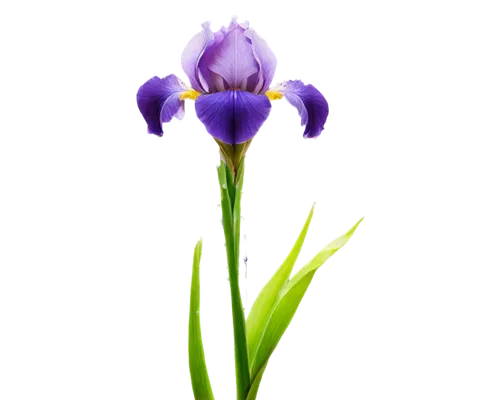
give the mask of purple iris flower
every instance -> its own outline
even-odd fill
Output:
[[[164,78],[154,77],[141,86],[137,94],[137,100],[139,108],[148,125],[148,132],[159,136],[163,135],[162,123],[171,121],[173,117],[182,119],[184,115],[184,99],[195,100],[196,114],[211,135],[216,139],[230,145],[245,143],[253,138],[269,115],[271,108],[270,100],[276,100],[284,97],[298,110],[301,120],[301,126],[305,125],[304,138],[316,138],[323,129],[329,112],[327,100],[313,85],[306,85],[299,80],[282,82],[270,90],[270,86],[276,69],[277,59],[265,41],[247,23],[239,24],[234,17],[228,28],[223,27],[217,32],[213,33],[208,22],[202,24],[203,30],[193,37],[186,47],[181,58],[182,66],[189,79],[192,88],[187,87],[178,77],[172,74]]]

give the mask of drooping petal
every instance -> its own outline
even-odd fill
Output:
[[[297,109],[301,118],[301,125],[306,127],[303,136],[306,138],[314,138],[320,135],[323,129],[328,116],[329,110],[328,103],[324,97],[315,87],[309,84],[305,85],[299,79],[294,81],[288,81],[281,84],[274,90],[283,94],[286,99]]]
[[[246,83],[246,79],[259,71],[259,66],[255,58],[251,44],[245,35],[245,30],[237,24],[232,24],[218,45],[212,47],[211,56],[203,59],[204,66],[214,73],[221,76],[227,83],[230,89],[239,89]]]
[[[163,136],[162,122],[170,122],[174,116],[180,119],[184,117],[184,101],[180,101],[179,95],[188,88],[173,74],[164,78],[154,77],[141,86],[137,94],[137,102],[140,111],[147,123],[148,127],[148,132],[159,136]]]
[[[265,40],[258,35],[253,29],[248,29],[245,33],[245,35],[251,42],[254,54],[259,66],[258,81],[253,88],[249,86],[246,89],[255,93],[263,93],[268,90],[275,73],[277,64],[277,59]]]
[[[206,22],[202,24],[202,31],[195,35],[186,46],[181,56],[181,63],[182,67],[189,79],[192,87],[199,92],[203,92],[203,86],[199,76],[199,72],[198,68],[199,62],[206,49],[211,46],[214,40],[214,35],[210,28],[210,22]]]
[[[253,138],[269,115],[271,107],[269,99],[264,95],[258,95],[248,92],[237,90],[231,90],[222,92],[202,95],[197,98],[195,105],[197,115],[211,135],[217,139],[228,144],[238,144],[243,143]]]

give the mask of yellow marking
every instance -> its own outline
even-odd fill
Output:
[[[282,99],[283,95],[282,93],[274,91],[268,91],[264,93],[269,99],[270,101]]]
[[[192,89],[182,92],[179,98],[180,98],[180,100],[190,99],[195,101],[200,94],[200,93],[193,89]]]

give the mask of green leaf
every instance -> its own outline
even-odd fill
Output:
[[[194,252],[192,276],[191,291],[190,308],[188,341],[189,353],[189,363],[193,393],[196,400],[213,400],[214,398],[206,366],[203,344],[201,334],[200,318],[199,314],[200,310],[200,291],[199,268],[202,250],[202,240],[200,239],[195,248]]]
[[[243,181],[245,165],[245,159],[243,158],[240,163],[239,167],[235,181],[234,192],[234,202],[232,211],[233,213],[233,228],[235,249],[235,253],[234,257],[237,268],[239,271],[239,260],[240,236],[241,214],[241,202]]]
[[[256,393],[261,378],[271,355],[278,344],[281,338],[291,321],[305,293],[317,270],[325,261],[346,244],[362,220],[362,219],[346,233],[326,246],[289,281],[283,285],[276,299],[267,324],[261,336],[255,355],[252,359],[251,367],[252,385],[249,393]]]
[[[234,183],[231,175],[231,171],[226,162],[226,176],[227,190],[229,197],[229,202],[232,204],[234,204]]]
[[[273,276],[261,291],[255,301],[248,316],[246,323],[248,352],[250,365],[254,363],[255,358],[258,347],[270,318],[280,291],[288,279],[301,250],[303,244],[314,212],[314,205],[313,205],[300,234],[288,256]],[[257,371],[251,371],[251,377],[254,381]]]
[[[308,263],[300,270],[294,276],[288,283],[282,296],[286,294],[286,291],[290,290],[296,283],[304,278],[309,274],[314,274],[318,268],[324,264],[327,260],[341,248],[345,245],[352,236],[361,222],[365,218],[361,218],[352,228],[343,235],[331,242],[326,246]]]
[[[253,381],[247,396],[245,400],[255,400],[257,396],[258,391],[263,375],[264,372],[267,365],[267,361],[262,368],[261,368],[256,376]]]
[[[219,168],[219,198],[222,215],[224,250],[229,278],[229,303],[231,319],[231,338],[233,345],[235,390],[237,400],[244,400],[250,387],[250,371],[248,362],[247,343],[245,327],[245,315],[241,291],[239,270],[241,255],[240,235],[241,231],[241,194],[246,174],[246,165],[247,157],[244,157],[239,166],[235,181],[234,203],[231,203],[228,181],[231,177],[227,173],[224,160]]]

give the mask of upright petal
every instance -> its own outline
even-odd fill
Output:
[[[195,107],[197,115],[211,135],[217,139],[228,144],[238,144],[243,143],[253,138],[269,115],[271,107],[270,100],[264,95],[258,95],[236,89],[212,94],[208,94],[199,96],[195,103]]]
[[[301,118],[301,125],[306,127],[303,136],[306,138],[314,138],[320,135],[323,129],[328,116],[329,110],[328,103],[322,94],[312,85],[305,85],[299,79],[294,81],[288,81],[281,84],[274,90],[283,94],[290,104],[292,104],[298,111]]]
[[[147,123],[148,127],[148,132],[159,136],[163,135],[162,122],[170,122],[174,115],[181,120],[184,115],[184,102],[179,99],[181,93],[188,88],[173,74],[164,78],[154,77],[141,86],[137,94],[137,102],[140,111]]]
[[[251,41],[252,48],[259,67],[259,79],[254,88],[247,87],[247,90],[252,91],[255,93],[263,93],[268,90],[275,73],[277,64],[277,59],[265,40],[258,35],[251,27],[245,32],[245,36]]]
[[[235,29],[239,26],[241,21],[237,16],[233,15],[230,18],[229,16],[229,20],[227,24],[227,29],[228,33]]]
[[[181,63],[182,67],[189,79],[192,87],[199,92],[203,92],[203,86],[199,76],[198,64],[207,47],[211,46],[214,40],[214,35],[210,28],[210,22],[206,22],[202,24],[202,31],[195,35],[186,46],[181,56]]]
[[[252,47],[249,41],[244,34],[245,30],[238,25],[230,28],[218,45],[213,47],[211,57],[207,58],[204,62],[207,68],[214,73],[221,76],[227,83],[230,89],[242,88],[248,78],[259,71],[259,67],[254,55]]]
[[[205,91],[211,93],[227,90],[229,89],[224,82],[223,78],[209,69],[208,65],[212,63],[215,52],[227,33],[227,28],[222,26],[221,30],[214,33],[214,39],[212,44],[208,46],[199,61],[198,68],[199,66],[199,75],[200,81]]]

